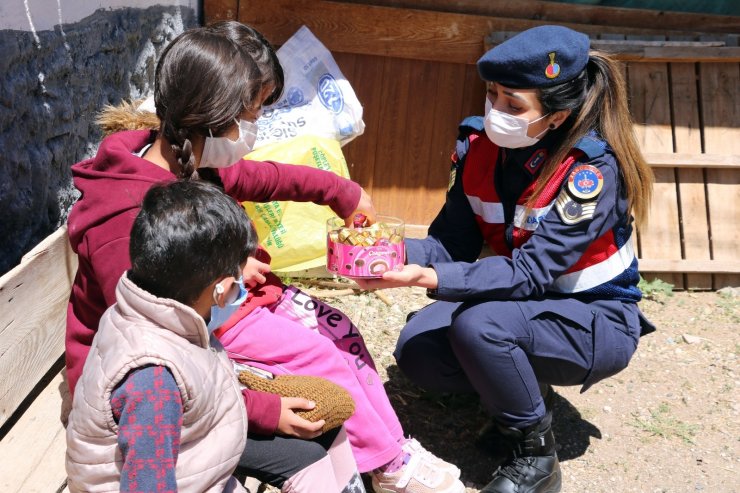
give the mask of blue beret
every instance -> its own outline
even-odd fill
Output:
[[[546,25],[536,27],[522,32],[500,44],[487,52],[478,60],[477,65],[480,76],[487,81],[494,81],[508,87],[517,88],[536,88],[549,87],[569,81],[580,74],[588,62],[590,42],[588,36],[562,26]]]

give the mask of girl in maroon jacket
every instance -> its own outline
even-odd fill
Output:
[[[348,218],[360,211],[372,219],[375,213],[370,198],[358,184],[329,172],[306,167],[240,160],[252,149],[260,107],[276,102],[283,90],[283,75],[274,52],[258,32],[236,22],[225,22],[184,32],[166,48],[156,69],[155,104],[160,126],[158,131],[122,131],[104,139],[95,157],[73,166],[74,183],[83,194],[70,213],[68,224],[70,240],[80,260],[68,308],[66,345],[67,377],[73,391],[103,311],[114,302],[114,288],[119,278],[130,266],[128,251],[130,230],[144,193],[155,183],[183,178],[206,180],[218,184],[236,201],[299,200],[330,206],[339,217]],[[433,456],[414,440],[406,439],[359,333],[345,315],[282,283],[269,271],[269,257],[250,258],[242,274],[250,295],[237,313],[216,332],[232,358],[279,373],[301,373],[322,376],[342,385],[354,396],[357,412],[345,425],[360,471],[406,479],[396,491],[405,491],[423,483],[429,492],[463,492],[457,468]],[[241,464],[252,475],[288,491],[311,492],[310,468],[326,461],[326,445],[318,438],[322,422],[310,423],[292,411],[312,408],[310,401],[248,391],[245,396],[248,411],[250,438]],[[312,357],[306,362],[306,348],[311,348]],[[266,354],[269,349],[280,349],[279,354]],[[289,344],[282,342],[290,332]]]

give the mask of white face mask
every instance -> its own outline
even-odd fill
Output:
[[[491,101],[486,97],[484,128],[489,139],[498,146],[511,149],[526,147],[533,145],[539,141],[543,135],[547,132],[548,128],[535,137],[529,137],[527,133],[529,125],[538,121],[549,115],[546,114],[534,120],[530,121],[525,118],[518,117],[493,109]]]
[[[239,137],[233,141],[226,137],[206,137],[202,156],[200,162],[200,167],[219,168],[225,168],[234,164],[251,151],[257,136],[258,128],[256,123],[245,120],[238,120],[237,123],[239,127]]]

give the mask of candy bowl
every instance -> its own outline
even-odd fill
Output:
[[[327,271],[349,278],[380,278],[384,272],[391,270],[401,270],[405,261],[404,230],[404,222],[397,218],[386,216],[378,216],[374,224],[368,225],[363,221],[355,221],[354,227],[346,227],[343,220],[337,217],[327,220]]]

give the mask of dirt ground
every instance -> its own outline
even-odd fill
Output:
[[[670,296],[659,293],[641,302],[642,311],[658,326],[658,331],[643,338],[630,365],[626,370],[580,394],[578,387],[557,387],[554,411],[554,428],[563,475],[563,492],[672,492],[740,493],[740,379],[738,361],[740,354],[740,300],[737,290],[727,289],[720,292],[675,292]],[[350,315],[360,328],[373,355],[390,397],[406,430],[437,455],[460,466],[468,493],[477,492],[487,483],[495,466],[493,460],[474,446],[475,433],[487,420],[476,397],[432,394],[415,386],[399,372],[392,354],[398,333],[402,327],[407,313],[430,303],[422,288],[401,288],[374,293],[357,291],[339,297],[314,281],[303,285],[328,296],[325,300]]]

